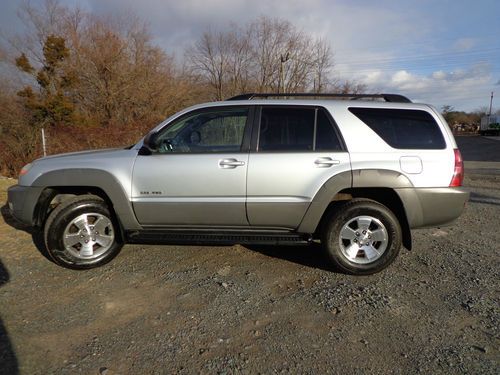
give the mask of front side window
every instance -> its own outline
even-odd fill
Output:
[[[157,140],[158,152],[163,153],[209,153],[240,152],[245,128],[248,116],[248,108],[229,108],[227,109],[215,108],[183,117],[171,124],[165,129],[160,132]]]

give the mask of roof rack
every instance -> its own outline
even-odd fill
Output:
[[[411,103],[410,99],[402,95],[396,94],[350,94],[328,93],[247,93],[245,94],[241,94],[227,99],[228,101],[241,100],[250,100],[256,98],[284,97],[323,97],[340,98],[344,98],[352,100],[356,100],[366,98],[383,98],[386,102],[405,103]]]

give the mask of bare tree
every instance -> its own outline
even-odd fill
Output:
[[[251,78],[252,61],[251,40],[251,36],[247,30],[241,30],[233,25],[230,38],[231,44],[231,52],[229,55],[229,64],[228,69],[229,79],[227,83],[227,91],[226,96],[233,96],[239,93],[248,91],[252,89]]]
[[[272,91],[279,91],[292,92],[313,90],[320,91],[324,89],[329,82],[328,77],[333,61],[330,48],[326,42],[320,39],[316,40],[295,27],[287,21],[265,17],[261,17],[243,28],[239,28],[233,25],[228,32],[208,30],[196,44],[188,49],[186,54],[188,63],[192,70],[209,84],[213,91],[214,98],[220,100],[227,96],[250,90],[259,92]]]
[[[313,92],[320,93],[326,90],[330,86],[331,82],[330,74],[333,67],[333,59],[332,55],[331,48],[327,41],[323,39],[318,39],[315,43],[312,50],[313,56]]]
[[[235,44],[234,35],[230,33],[214,32],[210,30],[205,32],[195,46],[187,51],[186,55],[191,66],[194,72],[205,77],[208,83],[214,90],[216,100],[222,100],[225,94],[225,84],[229,79],[232,49]]]
[[[261,17],[250,25],[253,57],[255,64],[253,75],[254,75],[256,89],[261,92],[275,90],[280,86],[284,86],[284,83],[280,82],[282,76],[287,74],[282,72],[281,69],[287,70],[282,66],[280,70],[280,64],[286,61],[281,62],[283,56],[292,53],[292,44],[290,40],[287,40],[287,36],[293,32],[292,26],[289,22],[277,20],[277,19],[272,20],[266,17]]]

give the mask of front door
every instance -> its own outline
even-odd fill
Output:
[[[133,175],[132,197],[133,205],[138,221],[143,225],[166,226],[174,225],[179,226],[244,226],[248,225],[245,206],[246,190],[246,178],[248,162],[248,150],[243,146],[246,130],[249,125],[249,107],[214,107],[191,112],[175,120],[160,131],[157,140],[157,151],[150,155],[139,155],[134,166]]]

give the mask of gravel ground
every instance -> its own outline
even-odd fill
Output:
[[[381,273],[364,277],[345,276],[330,269],[317,247],[208,247],[127,245],[115,260],[102,268],[86,271],[72,271],[61,268],[48,261],[35,247],[31,235],[14,223],[3,206],[0,223],[0,374],[42,374],[53,373],[66,374],[217,373],[296,373],[495,374],[499,373],[499,329],[500,175],[469,174],[464,182],[473,194],[464,214],[452,227],[413,231],[414,249],[403,251],[393,265]],[[0,180],[0,202],[6,202],[5,190],[14,180]]]

